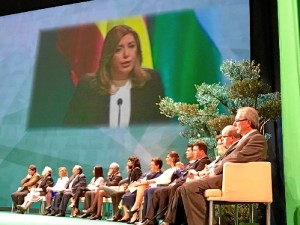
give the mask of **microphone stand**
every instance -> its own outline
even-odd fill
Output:
[[[121,106],[123,102],[123,101],[120,97],[117,101],[118,109],[118,127],[120,127],[121,112]]]

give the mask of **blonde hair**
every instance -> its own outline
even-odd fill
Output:
[[[62,171],[62,177],[68,176],[68,172],[66,167],[59,167],[58,171]]]
[[[110,94],[111,90],[111,77],[110,73],[111,65],[112,58],[120,41],[125,35],[130,34],[133,36],[137,45],[137,59],[136,64],[133,69],[130,75],[131,82],[133,87],[142,87],[146,82],[146,81],[150,79],[150,75],[143,70],[141,66],[142,62],[142,53],[140,41],[139,37],[136,31],[134,31],[131,27],[124,25],[119,25],[114,27],[108,32],[104,42],[102,52],[99,63],[99,67],[96,73],[95,79],[91,79],[91,86],[96,89],[99,93],[104,94]]]

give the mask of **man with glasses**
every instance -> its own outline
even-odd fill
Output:
[[[222,131],[221,140],[218,144],[223,147],[226,151],[222,153],[218,159],[209,164],[203,169],[199,171],[193,169],[189,170],[186,182],[190,182],[193,180],[198,180],[205,176],[208,176],[208,174],[213,173],[214,168],[221,164],[222,160],[231,153],[235,148],[240,136],[237,132],[235,127],[232,125],[230,125],[225,127]],[[174,199],[170,204],[165,216],[164,222],[161,223],[161,225],[167,225],[175,222],[179,224],[184,223],[185,218],[184,211],[181,199],[181,192],[179,188],[179,191],[176,191]]]
[[[103,197],[111,197],[111,195],[118,192],[119,188],[119,183],[122,179],[122,176],[119,170],[119,165],[115,162],[114,162],[110,164],[109,169],[106,180],[104,186],[99,186],[98,190],[96,192],[95,196],[90,200],[84,204],[84,208],[86,209],[85,213],[80,216],[80,218],[84,218],[89,217],[89,216],[94,217],[91,213],[92,213],[96,212],[98,207],[102,208],[103,200],[102,202]],[[121,217],[118,213],[118,205],[113,205],[113,207],[114,215],[119,219],[121,219]]]
[[[25,178],[24,177],[21,181],[21,187],[19,187],[17,191],[11,194],[11,196],[13,203],[13,211],[17,212],[18,213],[22,213],[18,210],[16,210],[17,205],[22,205],[24,201],[25,196],[30,192],[31,188],[35,186],[38,181],[40,180],[40,176],[36,171],[36,166],[34,165],[29,165],[28,169],[28,173]]]
[[[179,188],[178,190],[181,197],[188,224],[191,225],[202,225],[206,224],[207,216],[207,202],[204,196],[205,189],[222,189],[222,180],[223,166],[225,162],[244,163],[254,161],[262,161],[266,160],[267,144],[263,135],[259,133],[258,129],[259,125],[259,119],[257,111],[253,108],[249,107],[244,107],[239,109],[238,110],[233,125],[236,127],[237,131],[242,137],[236,145],[234,150],[223,158],[221,162],[217,164],[213,171],[197,180],[186,183]],[[175,223],[178,221],[169,221]]]

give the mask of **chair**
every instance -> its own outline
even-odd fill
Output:
[[[103,197],[103,202],[102,209],[101,213],[102,211],[102,216],[108,218],[110,218],[112,214],[112,199],[109,197]],[[103,205],[108,204],[108,207],[107,208]],[[107,209],[107,212],[106,210]]]
[[[46,204],[46,197],[44,196],[40,196],[40,201],[39,214],[43,214],[45,212]]]
[[[218,189],[209,189],[205,191],[205,196],[209,202],[209,225],[213,225],[214,213],[214,203],[218,204],[222,204],[226,203],[228,204],[251,203],[265,203],[267,208],[266,213],[266,224],[270,225],[271,204],[273,200],[272,195],[271,162],[250,162],[248,163],[225,163],[224,166],[223,173],[222,190]],[[238,224],[237,217],[235,220],[235,224]]]
[[[79,197],[78,206],[78,208],[80,203],[84,203],[85,199],[85,197]],[[72,216],[73,212],[73,209],[75,208],[71,208],[71,212],[70,212]],[[69,201],[71,202],[71,198]]]
[[[39,214],[43,214],[43,213],[45,210],[46,204],[46,200],[45,196],[40,196],[40,201]],[[29,213],[30,209],[30,207],[28,207],[25,212],[25,213]],[[13,202],[12,205],[11,212],[13,212],[14,206]]]
[[[112,204],[112,199],[109,197],[103,197],[102,213],[102,215],[104,215],[103,210],[104,212],[104,206],[103,208],[104,204]],[[82,203],[84,203],[85,199],[85,197],[80,197],[79,200],[79,204]],[[71,216],[73,213],[73,208],[71,208]],[[109,209],[110,211],[110,208]]]

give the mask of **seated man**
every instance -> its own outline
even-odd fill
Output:
[[[186,152],[186,158],[190,160],[188,164],[183,168],[179,177],[166,187],[161,187],[154,189],[153,196],[149,196],[148,190],[146,190],[145,194],[145,198],[143,212],[146,219],[146,223],[155,223],[156,221],[155,215],[159,209],[161,215],[163,214],[172,200],[175,192],[177,188],[185,182],[187,175],[189,170],[194,169],[198,171],[203,170],[205,166],[210,163],[210,161],[207,156],[207,147],[205,143],[201,142],[198,142],[192,145],[188,145]]]
[[[45,196],[47,187],[52,187],[54,183],[53,184],[52,174],[52,170],[50,167],[46,166],[43,171],[41,179],[38,182],[35,187],[31,188],[31,190],[26,196],[22,205],[17,205],[17,208],[23,213],[35,202],[41,201],[41,196]]]
[[[22,187],[19,187],[17,191],[11,194],[11,196],[13,203],[13,211],[18,213],[21,211],[17,210],[15,209],[17,209],[17,205],[22,205],[24,201],[25,196],[30,192],[31,188],[35,186],[40,179],[40,175],[36,172],[36,166],[34,165],[30,165],[28,168],[28,173],[26,177],[21,180],[21,183]]]
[[[65,189],[62,191],[57,193],[55,196],[54,200],[51,205],[51,213],[47,215],[53,216],[64,217],[67,206],[68,203],[70,198],[74,195],[77,189],[78,188],[87,186],[86,185],[86,177],[83,173],[83,170],[81,166],[77,165],[75,165],[72,171],[72,175],[66,184]]]
[[[118,191],[116,189],[116,186],[118,190],[118,185],[121,180],[122,180],[122,176],[119,170],[119,165],[115,162],[114,162],[110,164],[107,176],[106,181],[103,186],[99,186],[98,190],[97,190],[95,195],[92,199],[91,196],[89,196],[85,195],[85,200],[84,207],[86,211],[82,216],[81,214],[80,218],[85,218],[89,216],[93,217],[95,216],[91,214],[98,211],[99,213],[102,208],[103,202],[103,197],[110,197],[110,195]],[[115,214],[118,210],[118,206],[114,206],[113,210]]]
[[[225,162],[242,163],[256,161],[262,161],[266,160],[267,146],[266,140],[262,134],[257,130],[259,125],[259,119],[257,111],[254,108],[248,107],[238,109],[233,126],[234,125],[237,129],[237,133],[242,136],[241,140],[235,145],[231,153],[227,155],[211,170],[207,174],[203,175],[199,172],[199,177],[190,182],[185,183],[179,188],[177,190],[175,198],[176,198],[179,206],[172,210],[176,210],[172,212],[173,215],[176,211],[176,218],[171,216],[167,217],[165,222],[168,223],[181,224],[180,218],[184,217],[182,213],[186,215],[187,223],[190,225],[202,225],[206,224],[207,216],[207,202],[203,192],[208,189],[222,189],[222,180],[223,166]],[[222,133],[225,142],[230,136]],[[179,210],[183,206],[185,210]]]

